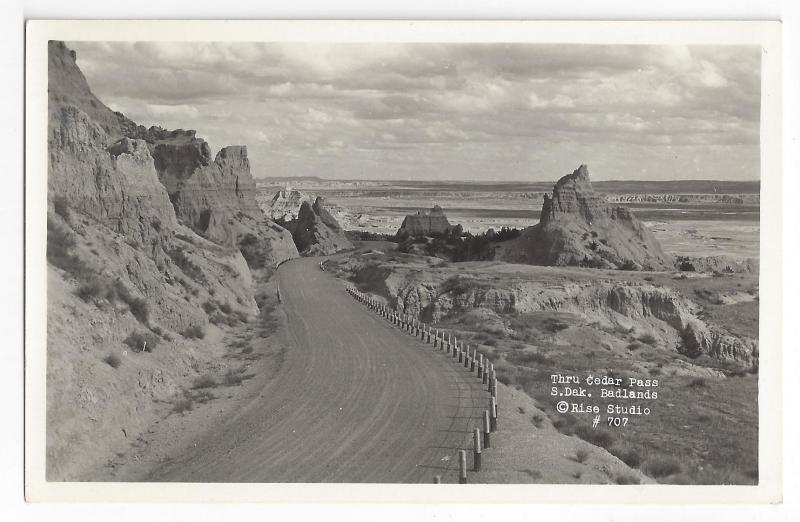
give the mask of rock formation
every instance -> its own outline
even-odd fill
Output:
[[[405,217],[397,234],[398,237],[433,236],[436,235],[447,235],[452,233],[456,227],[451,225],[439,204],[429,210],[419,211],[414,214],[410,214]]]
[[[251,245],[261,242],[257,250],[266,258],[257,260],[258,266],[271,265],[298,255],[289,234],[268,219],[258,206],[255,196],[255,183],[252,176],[245,146],[224,147],[212,162],[210,146],[191,130],[168,131],[158,127],[147,128],[137,125],[120,113],[112,111],[93,95],[83,75],[77,66],[75,53],[59,42],[50,42],[49,88],[51,129],[58,134],[51,138],[65,143],[53,142],[50,156],[73,152],[68,142],[71,138],[61,134],[78,133],[74,138],[91,141],[101,147],[128,148],[136,146],[141,160],[146,154],[161,183],[159,187],[145,182],[159,192],[165,188],[178,220],[205,237],[221,245],[237,247],[245,237]],[[76,196],[88,202],[99,200],[84,186],[74,191]],[[141,227],[146,228],[150,220],[140,219]],[[87,158],[80,158],[76,164],[84,165]],[[146,143],[147,152],[140,146],[134,142]],[[136,203],[152,205],[139,198]],[[130,194],[119,187],[122,194]],[[101,153],[100,162],[106,161]],[[79,153],[84,151],[78,143]],[[54,162],[60,165],[70,162]],[[76,125],[81,129],[70,129]]]
[[[520,238],[499,249],[497,258],[513,261],[544,265],[567,265],[603,268],[660,270],[673,269],[673,260],[665,253],[651,232],[627,208],[611,205],[593,190],[586,165],[582,165],[572,173],[563,177],[555,185],[551,196],[545,196],[539,224],[526,229]]]
[[[353,244],[347,238],[337,221],[327,210],[321,197],[317,197],[313,204],[305,200],[300,207],[297,219],[290,221],[285,225],[291,232],[298,251],[305,255],[329,255],[341,250],[353,248]]]
[[[298,255],[289,233],[268,219],[257,206],[245,148],[225,147],[212,162],[208,145],[189,131],[142,127],[104,105],[92,93],[76,62],[76,55],[61,42],[50,42],[48,70],[47,363],[47,480],[76,480],[135,438],[152,418],[154,404],[173,400],[198,368],[217,363],[201,339],[212,325],[232,326],[258,313],[251,270]]]
[[[265,211],[271,218],[277,221],[286,222],[297,219],[301,205],[305,202],[311,203],[313,202],[311,198],[299,190],[286,188],[277,192],[266,205]]]

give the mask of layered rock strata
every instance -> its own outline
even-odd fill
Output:
[[[544,265],[565,265],[604,268],[661,270],[674,268],[674,260],[663,251],[653,234],[627,208],[611,205],[592,188],[588,168],[582,165],[572,173],[563,177],[555,185],[551,196],[545,196],[539,223],[526,229],[518,240],[509,243],[509,247],[498,251],[498,259]]]

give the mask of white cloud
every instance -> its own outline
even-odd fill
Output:
[[[484,176],[499,179],[539,178],[551,180],[582,162],[593,163],[592,170],[621,178],[645,170],[652,177],[672,178],[694,171],[695,159],[705,177],[756,176],[759,162],[760,55],[756,47],[688,47],[442,44],[326,44],[69,42],[96,95],[113,108],[146,125],[158,124],[167,128],[194,128],[216,148],[235,143],[247,144],[255,172],[274,175],[401,176],[428,179]]]
[[[718,67],[707,61],[704,60],[700,63],[701,71],[699,76],[701,84],[707,87],[715,88],[725,87],[728,83],[724,76],[721,73]]]

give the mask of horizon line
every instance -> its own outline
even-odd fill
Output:
[[[556,183],[560,178],[553,180],[490,180],[484,181],[455,179],[433,180],[411,179],[379,179],[357,178],[332,178],[314,175],[286,176],[257,176],[253,175],[254,180],[287,179],[317,179],[323,181],[361,181],[384,182],[410,182],[433,183],[451,182],[456,183],[542,183]],[[753,183],[762,181],[760,178],[742,180],[726,179],[695,178],[685,179],[661,179],[655,180],[633,179],[629,180],[619,179],[592,179],[591,183],[606,182],[630,183],[632,182],[644,183],[663,182],[715,182],[738,183]]]

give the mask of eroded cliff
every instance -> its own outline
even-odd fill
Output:
[[[674,262],[663,250],[651,232],[627,208],[611,205],[592,188],[588,168],[583,164],[572,173],[563,177],[555,185],[551,196],[545,196],[539,223],[526,229],[519,239],[507,243],[496,250],[496,259],[552,266],[580,266],[598,268],[646,269],[651,270],[672,269]]]

